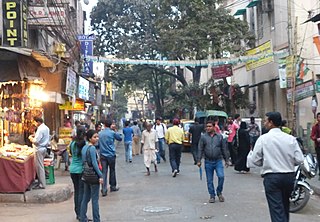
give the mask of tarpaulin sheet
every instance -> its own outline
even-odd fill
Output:
[[[22,193],[26,191],[29,186],[33,181],[34,180],[36,175],[35,166],[34,156],[30,156],[26,161],[21,163],[6,159],[0,158],[0,192],[3,193]]]

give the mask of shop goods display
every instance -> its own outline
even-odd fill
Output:
[[[0,158],[2,158],[16,161],[17,162],[23,162],[27,160],[34,152],[34,149],[26,145],[22,145],[13,143],[9,144],[6,144],[2,147],[0,149]]]

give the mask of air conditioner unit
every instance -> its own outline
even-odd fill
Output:
[[[263,0],[262,3],[262,10],[264,13],[268,13],[273,11],[274,9],[274,0]]]

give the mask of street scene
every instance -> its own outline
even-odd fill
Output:
[[[267,204],[262,183],[262,179],[258,169],[252,169],[250,173],[246,174],[240,174],[231,167],[225,169],[225,183],[223,193],[225,197],[225,202],[208,203],[209,196],[206,187],[205,174],[200,181],[198,167],[193,165],[192,155],[189,153],[182,153],[181,173],[175,178],[172,177],[169,163],[161,162],[158,166],[159,170],[156,174],[151,168],[151,176],[145,176],[145,169],[143,162],[142,155],[135,156],[132,163],[125,163],[123,143],[117,147],[119,154],[117,158],[117,178],[120,190],[109,194],[105,197],[100,197],[100,209],[101,221],[119,221],[123,222],[130,221],[150,221],[154,222],[179,221],[198,221],[245,222],[270,221]],[[28,222],[45,220],[49,222],[62,221],[76,221],[73,209],[73,201],[71,197],[70,199],[61,203],[41,204],[22,204],[12,203],[10,204],[0,203],[0,210],[1,220],[6,222],[23,221]],[[320,217],[319,211],[320,207],[319,196],[313,195],[305,208],[301,211],[294,214],[290,214],[290,221],[296,222],[305,221],[318,222]],[[69,174],[61,170],[56,172],[56,183],[71,184],[71,180]],[[91,209],[89,206],[88,217],[92,218],[91,213]],[[315,184],[320,188],[320,183],[315,180]],[[217,178],[215,178],[215,184],[217,184]]]
[[[169,221],[250,221],[295,222],[320,220],[320,115],[318,98],[320,91],[320,0],[187,0],[0,0],[0,220],[7,222],[59,221],[63,222],[138,221],[164,222]]]

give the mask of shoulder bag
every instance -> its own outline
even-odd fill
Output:
[[[84,162],[84,167],[82,177],[82,179],[85,183],[90,184],[99,184],[99,177],[95,170],[93,166],[91,157],[90,152],[90,148],[89,146],[86,152],[86,160]]]

